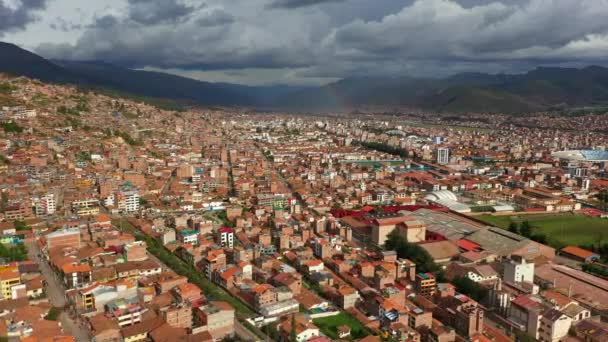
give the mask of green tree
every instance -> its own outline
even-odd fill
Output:
[[[407,242],[406,238],[398,234],[397,228],[388,235],[388,238],[385,244],[385,249],[390,250],[395,250],[400,258],[405,258],[411,260],[416,263],[417,269],[421,272],[437,272],[440,268],[435,263],[433,259],[427,251],[418,245]]]
[[[516,234],[519,234],[519,231],[517,223],[513,222],[512,221],[509,225],[508,230],[509,231]]]
[[[456,277],[452,280],[452,284],[455,286],[457,291],[470,297],[477,301],[481,301],[485,299],[488,293],[488,290],[484,288],[469,278],[465,276]]]
[[[522,222],[520,228],[520,234],[526,237],[530,237],[532,233],[532,227],[529,222],[530,221],[526,220]]]
[[[290,342],[297,342],[296,325],[295,314],[292,314],[291,319],[291,325],[290,338]]]

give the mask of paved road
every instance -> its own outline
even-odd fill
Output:
[[[235,334],[240,338],[245,341],[262,341],[262,340],[245,327],[243,326],[241,322],[236,319],[235,320]]]
[[[51,304],[55,307],[59,307],[63,308],[66,304],[65,291],[63,284],[57,275],[52,270],[47,262],[38,257],[40,250],[35,242],[29,242],[27,245],[29,258],[39,264],[42,275],[46,282],[46,290],[47,296]],[[90,341],[88,331],[89,330],[79,324],[82,324],[78,321],[71,319],[67,313],[64,311],[59,315],[59,320],[64,331],[69,334],[75,337],[78,342],[83,341]]]

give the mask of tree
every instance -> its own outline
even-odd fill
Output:
[[[455,286],[457,291],[470,297],[477,301],[481,301],[485,299],[488,293],[488,290],[484,288],[469,278],[465,276],[456,277],[452,280],[452,284]]]
[[[416,263],[417,269],[421,272],[436,272],[440,269],[435,263],[433,259],[427,251],[418,245],[410,243],[402,236],[399,235],[397,229],[394,229],[388,236],[385,246],[385,250],[396,250],[398,257],[409,259]]]
[[[509,224],[508,231],[516,234],[519,234],[519,229],[517,223],[513,222],[512,222]]]
[[[520,234],[526,237],[530,237],[532,233],[532,228],[529,222],[529,221],[526,220],[522,222],[520,228]]]
[[[291,319],[291,325],[290,338],[290,342],[297,342],[296,325],[295,314],[292,314]]]

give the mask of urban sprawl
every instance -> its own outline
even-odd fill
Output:
[[[566,118],[541,113],[525,116],[464,114],[457,117],[424,113],[295,114],[230,108],[168,109],[166,105],[4,75],[0,82],[0,335],[10,341],[331,341],[608,341],[608,119],[592,114]]]

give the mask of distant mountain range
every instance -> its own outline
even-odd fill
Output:
[[[302,111],[352,110],[363,107],[410,108],[447,113],[470,112],[497,112],[518,113],[542,110],[589,106],[608,106],[608,68],[592,66],[581,69],[569,68],[538,68],[527,73],[515,75],[494,75],[478,73],[464,73],[441,79],[432,79],[401,77],[382,77],[348,78],[321,87],[273,86],[254,87],[225,83],[213,83],[157,72],[133,70],[99,62],[51,61],[11,44],[0,42],[0,72],[29,77],[52,83],[69,83],[89,87],[122,92],[138,96],[173,100],[204,105],[223,106],[247,106],[268,109],[284,109]]]

